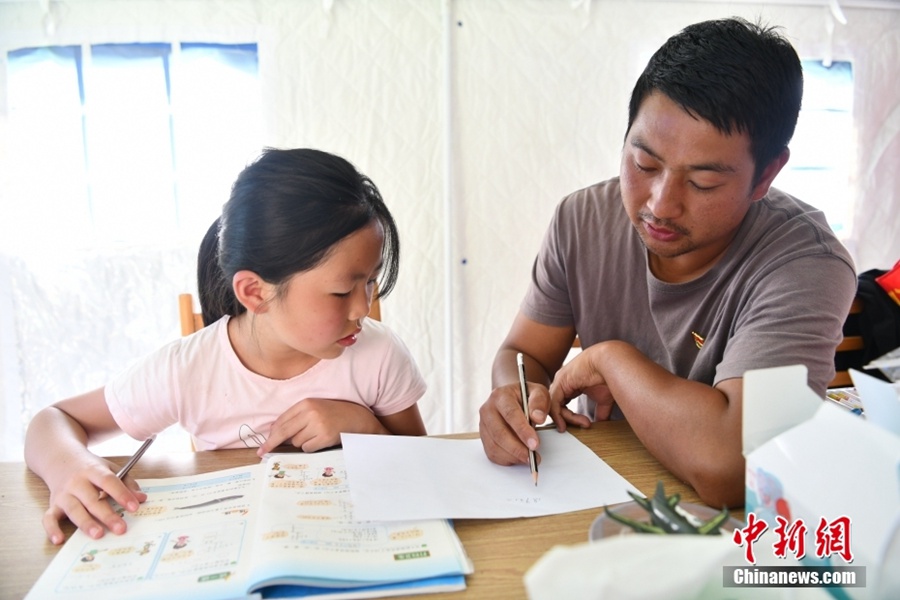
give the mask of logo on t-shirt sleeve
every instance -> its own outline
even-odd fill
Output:
[[[701,335],[696,332],[692,331],[691,333],[693,340],[695,344],[698,349],[702,349],[705,339]]]

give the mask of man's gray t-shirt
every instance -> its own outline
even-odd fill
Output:
[[[742,377],[746,370],[798,364],[807,365],[809,386],[822,396],[834,373],[834,353],[857,282],[852,259],[831,231],[822,212],[776,189],[751,207],[728,250],[710,270],[691,282],[672,284],[656,279],[648,269],[647,253],[623,206],[617,177],[573,193],[560,202],[534,264],[531,283],[522,304],[522,312],[533,321],[552,326],[574,326],[584,348],[604,340],[624,340],[677,376],[713,385],[726,379]]]

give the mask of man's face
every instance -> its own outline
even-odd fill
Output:
[[[750,150],[750,139],[746,133],[723,134],[707,121],[694,117],[662,93],[654,92],[644,100],[625,140],[620,171],[621,186],[624,206],[649,255],[651,270],[661,280],[673,282],[692,280],[710,268],[726,250],[751,204],[766,194],[771,178],[753,186],[754,163]]]

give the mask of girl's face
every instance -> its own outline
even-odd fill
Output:
[[[331,249],[323,262],[311,270],[295,274],[286,283],[280,296],[273,297],[265,313],[271,348],[270,358],[277,360],[280,355],[285,361],[295,363],[305,355],[316,363],[319,359],[332,359],[340,356],[347,347],[352,346],[361,330],[362,319],[368,314],[375,282],[381,268],[384,233],[380,223],[374,222],[343,239]]]

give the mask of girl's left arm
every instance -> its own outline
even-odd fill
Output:
[[[391,433],[397,435],[426,435],[427,433],[417,404],[414,404],[409,407],[397,413],[377,417],[383,426]]]

